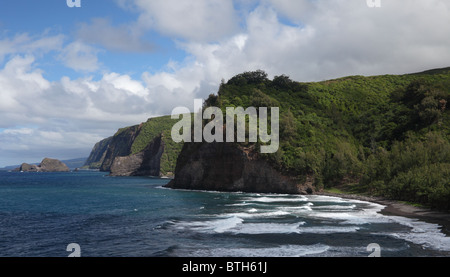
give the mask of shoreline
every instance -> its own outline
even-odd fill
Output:
[[[441,211],[434,210],[427,208],[422,207],[418,207],[402,202],[394,200],[390,200],[379,197],[366,196],[360,195],[340,193],[336,193],[318,192],[317,195],[331,196],[343,198],[347,199],[351,199],[370,202],[376,203],[385,206],[379,213],[383,215],[390,216],[398,216],[415,219],[426,222],[440,225],[440,229],[446,236],[450,236],[450,213]]]

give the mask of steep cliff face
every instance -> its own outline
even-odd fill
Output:
[[[162,140],[162,136],[160,135],[153,140],[144,150],[138,153],[127,156],[120,157],[116,157],[113,162],[110,169],[110,176],[160,176],[161,169],[160,167],[161,157],[164,151],[164,143]]]
[[[121,129],[114,135],[109,144],[102,164],[100,168],[101,171],[110,171],[111,166],[113,163],[115,158],[118,157],[127,156],[131,154],[131,148],[133,143],[140,131],[141,125],[137,125]]]
[[[85,163],[85,166],[89,167],[91,169],[99,169],[101,166],[105,158],[106,154],[108,150],[108,147],[111,142],[113,138],[112,135],[111,137],[104,139],[97,143],[96,143],[89,156]]]
[[[177,165],[175,173],[176,178],[166,185],[166,187],[178,189],[230,191],[269,193],[310,194],[315,192],[311,182],[299,183],[293,178],[282,175],[265,161],[259,158],[257,154],[251,149],[247,149],[232,143],[185,143],[182,151],[178,159]]]
[[[92,169],[99,169],[102,171],[109,172],[114,176],[165,176],[172,177],[174,172],[177,159],[182,147],[182,143],[175,143],[171,138],[171,129],[175,121],[169,116],[152,118],[145,122],[138,125],[123,128],[118,130],[115,135],[99,142],[93,147],[90,156],[86,162],[86,166]]]

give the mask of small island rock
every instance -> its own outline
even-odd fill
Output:
[[[23,163],[20,167],[15,169],[14,171],[33,172],[69,172],[70,170],[67,165],[60,161],[56,159],[45,158],[42,161],[39,165],[33,165],[25,163]]]

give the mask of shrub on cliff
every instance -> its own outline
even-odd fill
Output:
[[[443,209],[450,209],[450,142],[443,137],[442,133],[431,132],[427,134],[424,139],[420,139],[412,137],[404,141],[394,143],[391,150],[380,149],[369,157],[365,166],[364,176],[361,181],[361,185],[365,187],[374,194],[386,196],[395,199],[415,202]]]

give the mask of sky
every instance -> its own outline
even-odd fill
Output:
[[[351,75],[403,74],[450,66],[450,0],[379,0],[380,5],[373,5],[374,0],[80,0],[81,7],[69,7],[66,0],[0,0],[0,167],[28,162],[39,162],[45,157],[64,159],[87,157],[95,143],[114,134],[119,128],[139,124],[151,117],[170,114],[175,107],[184,106],[193,109],[193,100],[216,93],[222,79],[226,81],[239,73],[261,69],[271,77],[284,74],[297,81],[305,82],[326,80]]]

